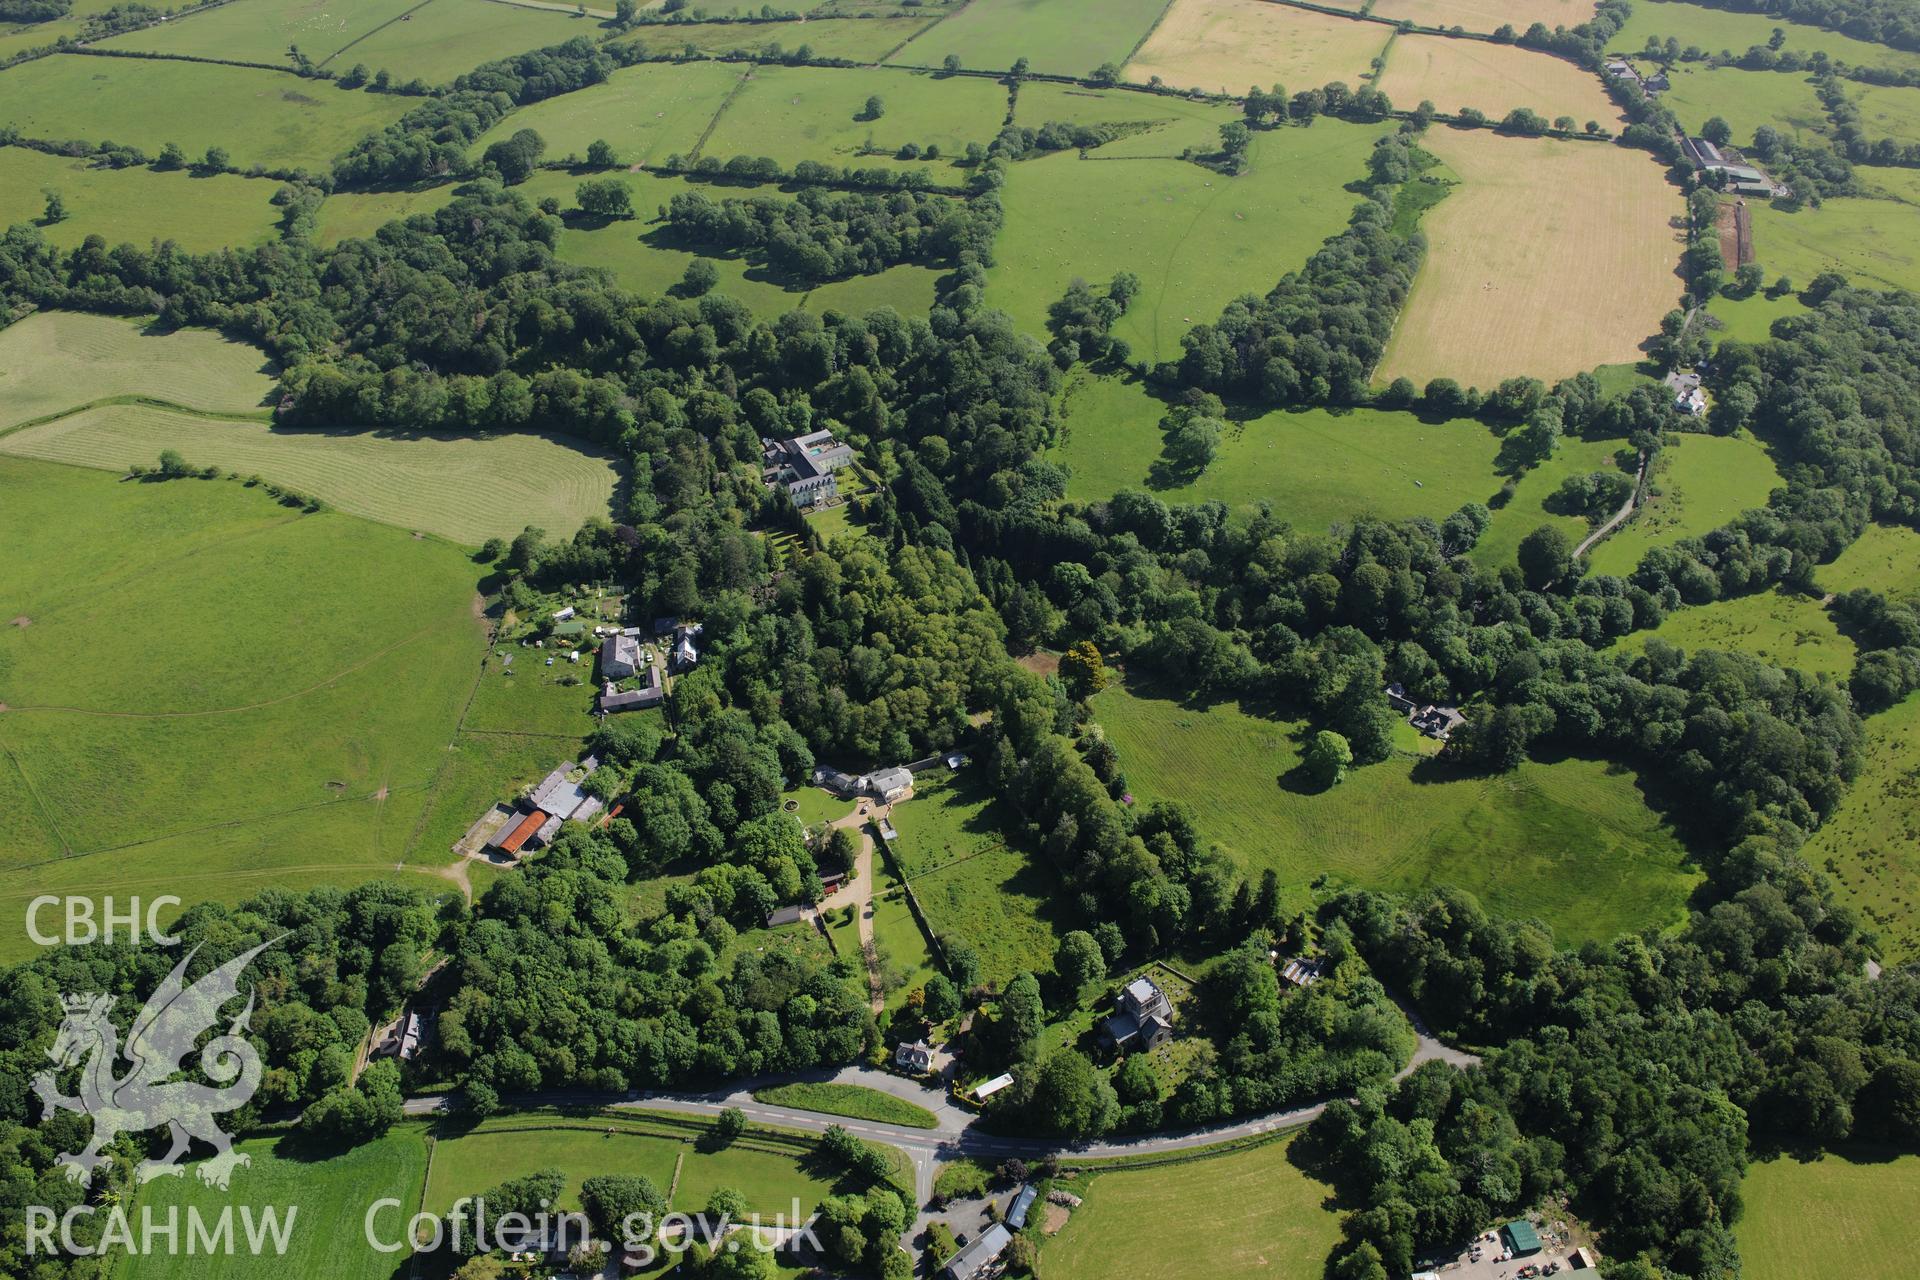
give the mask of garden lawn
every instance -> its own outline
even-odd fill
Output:
[[[59,54],[16,66],[0,77],[0,124],[13,124],[26,138],[112,140],[157,154],[166,142],[175,142],[196,159],[212,146],[225,147],[234,166],[299,167],[322,171],[357,139],[399,118],[415,101],[405,97],[344,90],[330,83],[267,70],[175,61]]]
[[[1633,633],[1618,642],[1624,652],[1641,650],[1651,635],[1689,651],[1710,649],[1750,654],[1772,664],[1845,679],[1852,667],[1856,653],[1852,642],[1840,634],[1828,612],[1812,599],[1777,590],[1675,610],[1655,629]]]
[[[288,429],[260,420],[222,420],[145,405],[106,405],[0,436],[0,452],[122,472],[133,462],[153,463],[161,449],[174,448],[192,463],[260,477],[312,495],[352,515],[477,546],[490,537],[512,538],[530,523],[567,537],[590,517],[608,517],[617,476],[613,459],[582,441],[557,435],[515,434],[464,437],[393,430]]]
[[[230,0],[220,5],[99,42],[102,48],[259,63],[291,68],[290,45],[317,63],[323,64],[343,47],[368,38],[377,29],[400,18],[420,0]]]
[[[1289,1160],[1290,1140],[1279,1140],[1241,1151],[1142,1169],[1097,1173],[1090,1185],[1073,1187],[1085,1200],[1057,1235],[1043,1242],[1042,1255],[1047,1280],[1090,1280],[1121,1275],[1142,1280],[1170,1280],[1195,1274],[1195,1259],[1205,1257],[1205,1273],[1216,1280],[1319,1275],[1340,1233],[1330,1188],[1305,1174]]]
[[[760,51],[772,43],[793,51],[806,46],[818,57],[873,62],[934,24],[931,15],[864,19],[809,18],[803,22],[771,23],[660,23],[640,26],[618,43],[637,45],[651,52],[677,52],[689,46],[714,56],[741,50]]]
[[[1167,9],[1169,0],[973,0],[898,51],[889,61],[908,65],[940,66],[948,55],[958,55],[963,68],[1004,71],[1024,57],[1033,72],[1085,77],[1101,64],[1123,65]]]
[[[1153,472],[1164,445],[1159,421],[1166,408],[1139,384],[1075,371],[1061,401],[1067,436],[1052,456],[1072,469],[1068,495],[1083,501],[1105,500],[1118,491],[1151,489],[1168,502],[1222,501],[1237,506],[1264,500],[1299,529],[1317,532],[1365,513],[1391,519],[1424,515],[1442,518],[1467,502],[1485,502],[1500,485],[1493,466],[1500,442],[1475,420],[1431,423],[1410,414],[1368,409],[1279,411],[1229,426],[1214,463],[1200,476],[1167,486]]]
[[[790,800],[796,804],[795,815],[804,826],[810,829],[821,824],[836,821],[853,811],[854,803],[837,797],[821,789],[813,787],[803,787],[783,794],[783,804]]]
[[[374,1223],[382,1240],[400,1241],[417,1204],[426,1175],[427,1149],[421,1126],[405,1123],[383,1137],[338,1154],[317,1158],[294,1152],[293,1139],[250,1138],[235,1144],[252,1162],[235,1172],[229,1191],[206,1186],[189,1169],[184,1177],[158,1179],[140,1188],[128,1210],[136,1225],[141,1211],[152,1209],[156,1221],[164,1221],[169,1211],[197,1209],[210,1225],[226,1210],[232,1209],[237,1248],[212,1268],[203,1256],[186,1252],[184,1235],[179,1250],[167,1250],[164,1241],[151,1253],[131,1252],[121,1256],[112,1274],[119,1280],[197,1280],[216,1271],[225,1280],[390,1280],[397,1255],[380,1253],[367,1244],[366,1218],[375,1201],[392,1198],[402,1207],[386,1210]],[[244,1246],[244,1212],[250,1208],[258,1216],[270,1210],[293,1218],[285,1257],[268,1250],[256,1256]]]
[[[402,19],[384,26],[356,43],[337,52],[327,63],[328,69],[342,73],[358,63],[375,72],[385,70],[400,82],[419,78],[430,84],[445,84],[485,63],[561,43],[576,37],[597,40],[606,33],[599,22],[576,14],[481,0],[431,0]]]
[[[570,154],[583,157],[592,141],[604,140],[612,145],[621,164],[659,162],[671,153],[690,154],[728,95],[742,78],[740,65],[700,62],[690,64],[643,64],[619,70],[601,84],[548,99],[513,112],[474,144],[476,153],[526,127],[536,130],[546,142],[546,158],[557,161]]]
[[[1626,524],[1587,553],[1594,572],[1627,576],[1649,548],[1708,533],[1747,509],[1765,507],[1770,491],[1782,481],[1765,447],[1751,437],[1721,437],[1692,434],[1671,434],[1651,487],[1657,491]]]
[[[1912,599],[1920,595],[1920,534],[1906,527],[1873,524],[1831,563],[1816,570],[1816,579],[1823,590],[1839,594],[1861,587],[1868,587],[1897,599]]]
[[[1866,764],[1828,820],[1809,839],[1802,853],[1809,864],[1828,873],[1840,898],[1865,917],[1880,937],[1886,962],[1894,964],[1920,959],[1920,696],[1915,696],[1867,720]]]
[[[0,431],[100,400],[118,397],[147,397],[213,413],[258,414],[274,383],[268,358],[259,349],[201,328],[165,332],[120,318],[73,312],[41,311],[0,331]]]
[[[1156,77],[1176,88],[1239,95],[1254,86],[1317,84],[1339,81],[1356,85],[1369,75],[1393,32],[1391,27],[1258,0],[1176,0],[1125,68],[1127,79],[1144,84]]]
[[[1797,24],[1775,15],[1739,12],[1670,0],[1650,0],[1633,6],[1628,21],[1608,44],[1609,50],[1629,54],[1640,53],[1650,36],[1677,39],[1682,48],[1695,44],[1710,54],[1725,52],[1737,55],[1756,45],[1767,45],[1775,27],[1787,32],[1783,49],[1807,55],[1824,50],[1832,58],[1853,65],[1920,69],[1920,55],[1853,38],[1814,26]]]
[[[0,148],[0,227],[33,223],[55,247],[75,248],[90,235],[101,235],[111,246],[129,242],[143,248],[155,241],[172,241],[191,253],[261,244],[275,237],[280,213],[269,202],[279,184],[224,174],[201,178],[182,171],[158,172],[148,168],[114,169],[93,166],[88,160],[47,154],[20,147]],[[49,225],[42,222],[48,188],[59,193],[67,210],[64,220]]]
[[[1198,323],[1214,323],[1227,303],[1244,294],[1264,295],[1346,225],[1355,201],[1344,185],[1364,177],[1368,153],[1386,126],[1324,121],[1311,127],[1256,132],[1248,172],[1233,178],[1172,158],[1105,158],[1108,148],[1094,150],[1085,161],[1071,150],[1015,163],[1000,194],[1007,216],[988,274],[987,301],[1011,314],[1023,330],[1046,342],[1048,309],[1076,278],[1103,285],[1122,269],[1139,275],[1143,288],[1113,332],[1130,344],[1135,359],[1178,359],[1180,339]],[[1143,98],[1135,118],[1152,118],[1157,99]]]
[[[1765,202],[1749,202],[1756,257],[1770,279],[1784,274],[1801,287],[1822,271],[1839,271],[1860,287],[1920,290],[1920,206],[1883,199],[1840,197],[1824,201],[1820,207],[1789,212]]]
[[[1744,1276],[1751,1280],[1793,1280],[1821,1274],[1842,1275],[1852,1280],[1901,1280],[1908,1268],[1904,1253],[1910,1241],[1913,1206],[1920,1202],[1920,1156],[1865,1152],[1828,1154],[1813,1162],[1783,1156],[1750,1165],[1742,1185],[1743,1212],[1735,1231]]]
[[[267,885],[346,884],[399,871],[475,675],[482,633],[474,615],[476,568],[456,547],[340,514],[300,514],[237,482],[217,481],[126,482],[100,472],[0,457],[0,539],[12,552],[0,562],[0,595],[29,624],[0,628],[0,740],[68,858],[14,865],[0,896],[5,912],[39,892],[124,893],[134,884],[159,885],[187,900],[237,900]],[[125,661],[129,619],[137,619],[139,661]],[[431,866],[445,866],[444,851],[428,851]]]
[[[1764,124],[1790,136],[1825,135],[1831,124],[1807,74],[1772,71],[1750,71],[1727,67],[1713,69],[1677,65],[1670,75],[1672,89],[1660,95],[1660,100],[1672,108],[1687,132],[1697,134],[1708,119],[1719,116],[1731,127],[1734,146],[1750,146],[1755,130]]]
[[[770,156],[787,167],[808,159],[835,165],[923,170],[943,184],[958,184],[966,175],[945,162],[921,166],[894,160],[892,154],[905,144],[938,145],[944,157],[958,156],[969,142],[990,143],[1001,129],[1007,107],[1006,89],[997,80],[975,77],[947,77],[899,69],[759,66],[725,107],[699,154],[724,160],[738,155]],[[861,119],[869,96],[881,97],[884,109],[879,119]],[[878,154],[859,154],[870,143]]]
[[[1304,721],[1267,718],[1227,702],[1203,709],[1116,684],[1094,698],[1093,713],[1117,749],[1137,800],[1180,799],[1193,806],[1200,830],[1252,874],[1272,867],[1289,899],[1304,903],[1307,886],[1323,874],[1334,883],[1407,892],[1447,883],[1467,889],[1498,915],[1543,920],[1567,946],[1675,921],[1697,876],[1685,868],[1687,852],[1665,823],[1646,805],[1630,770],[1601,761],[1578,759],[1526,763],[1509,775],[1463,775],[1436,761],[1398,756],[1357,770],[1331,791],[1315,791],[1298,780],[1302,743],[1313,727]]]
[[[889,1093],[862,1086],[830,1083],[796,1083],[754,1090],[755,1101],[833,1115],[932,1130],[938,1125],[935,1116],[925,1108]]]

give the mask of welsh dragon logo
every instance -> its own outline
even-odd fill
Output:
[[[244,1035],[254,1004],[253,991],[224,1034],[213,1037],[197,1052],[201,1069],[217,1088],[179,1077],[202,1034],[217,1024],[222,1007],[239,997],[239,975],[271,941],[233,958],[188,986],[183,977],[199,947],[182,958],[133,1021],[123,1047],[110,1016],[116,998],[108,995],[64,996],[66,1015],[48,1054],[59,1070],[80,1066],[78,1098],[59,1094],[54,1071],[40,1071],[32,1082],[47,1117],[59,1108],[84,1114],[93,1120],[92,1138],[81,1152],[60,1155],[68,1180],[87,1185],[95,1169],[107,1159],[101,1152],[118,1135],[168,1127],[172,1146],[161,1158],[142,1161],[136,1172],[139,1181],[183,1173],[177,1162],[197,1137],[217,1153],[196,1168],[201,1181],[225,1190],[235,1168],[251,1163],[247,1155],[231,1151],[231,1142],[215,1118],[248,1103],[263,1077],[259,1055]],[[114,1074],[121,1057],[132,1066],[123,1076]]]

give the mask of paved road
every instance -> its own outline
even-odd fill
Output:
[[[506,1099],[514,1107],[585,1107],[644,1110],[707,1116],[738,1106],[754,1122],[816,1134],[834,1123],[864,1138],[900,1148],[914,1165],[916,1197],[923,1206],[932,1196],[936,1167],[967,1155],[993,1161],[1016,1157],[1032,1161],[1050,1154],[1095,1158],[1144,1155],[1205,1147],[1301,1126],[1321,1115],[1330,1099],[1225,1124],[1181,1131],[1166,1131],[1093,1142],[1069,1143],[1056,1138],[1015,1136],[985,1132],[975,1114],[954,1104],[944,1092],[869,1066],[860,1065],[736,1081],[711,1092],[638,1092],[621,1095],[593,1092],[550,1092]],[[753,1090],[794,1082],[831,1082],[862,1086],[911,1101],[935,1115],[934,1129],[841,1118],[753,1100]],[[1402,1004],[1417,1036],[1416,1051],[1401,1078],[1426,1061],[1440,1060],[1465,1068],[1480,1061],[1476,1056],[1448,1047],[1432,1037],[1414,1009]],[[446,1095],[408,1099],[405,1112],[418,1116],[437,1114],[452,1108]]]

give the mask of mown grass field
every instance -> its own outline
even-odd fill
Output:
[[[298,1149],[290,1139],[255,1138],[238,1141],[235,1149],[249,1155],[252,1164],[235,1172],[230,1190],[210,1189],[192,1175],[159,1179],[140,1189],[129,1211],[137,1225],[139,1209],[150,1208],[162,1223],[169,1210],[195,1208],[210,1222],[231,1207],[236,1238],[244,1242],[242,1210],[295,1212],[286,1255],[253,1254],[242,1244],[212,1267],[204,1256],[186,1252],[184,1215],[179,1249],[169,1250],[159,1238],[153,1252],[122,1255],[112,1273],[119,1280],[196,1280],[213,1272],[233,1280],[389,1280],[400,1255],[379,1253],[366,1244],[365,1220],[371,1206],[380,1199],[396,1199],[404,1208],[383,1213],[375,1222],[382,1240],[399,1241],[418,1203],[428,1161],[423,1127],[410,1122],[371,1142],[339,1154],[317,1158]]]
[[[1815,600],[1777,590],[1676,610],[1652,631],[1635,632],[1618,642],[1622,651],[1638,651],[1652,635],[1687,650],[1712,649],[1751,654],[1775,665],[1844,678],[1852,668],[1855,652],[1852,642],[1840,634],[1830,616]]]
[[[120,318],[83,313],[43,311],[0,330],[0,431],[100,400],[118,397],[148,397],[218,414],[257,413],[274,385],[270,363],[259,349],[204,329],[160,330]]]
[[[61,54],[13,67],[0,80],[0,123],[11,123],[29,138],[96,141],[107,138],[155,153],[172,141],[196,158],[212,146],[224,147],[236,166],[301,167],[321,171],[356,139],[400,117],[414,102],[410,98],[341,89],[334,85],[274,71],[164,60],[123,59]]]
[[[145,168],[117,170],[92,166],[84,159],[51,156],[23,147],[0,148],[0,227],[32,223],[49,242],[63,248],[77,247],[88,235],[102,235],[111,246],[129,242],[144,248],[155,240],[171,240],[193,253],[270,241],[276,235],[280,212],[269,203],[278,184],[225,174],[202,178],[180,171],[164,173]],[[61,222],[42,223],[48,188],[60,193],[68,214]]]
[[[1792,1280],[1820,1274],[1844,1275],[1853,1280],[1899,1280],[1907,1270],[1905,1254],[1912,1223],[1912,1207],[1920,1201],[1920,1156],[1865,1153],[1829,1154],[1811,1163],[1784,1156],[1751,1165],[1741,1187],[1745,1210],[1735,1230],[1744,1275],[1753,1280]]]
[[[263,887],[350,882],[400,872],[475,675],[481,632],[474,615],[476,568],[457,547],[339,514],[300,515],[237,483],[217,481],[126,482],[96,471],[0,457],[0,482],[10,494],[0,516],[0,536],[12,552],[0,564],[0,593],[21,621],[0,632],[0,747],[32,794],[40,837],[9,849],[0,910],[13,911],[37,892],[124,893],[135,885],[197,899],[237,900]],[[430,868],[446,865],[444,849],[421,855]],[[27,945],[16,932],[8,956]]]
[[[721,112],[700,154],[723,158],[768,155],[788,166],[806,158],[830,164],[924,170],[945,183],[961,178],[945,161],[931,165],[895,161],[892,154],[905,144],[938,145],[944,158],[959,155],[969,142],[990,143],[1000,130],[1007,106],[1006,88],[995,80],[973,77],[946,77],[898,69],[759,66]],[[884,112],[878,119],[861,119],[869,96],[883,99]],[[860,154],[870,143],[879,154]]]
[[[335,54],[326,65],[339,72],[361,63],[372,71],[387,70],[398,80],[424,79],[429,85],[446,83],[486,62],[561,43],[578,36],[596,40],[605,34],[600,21],[561,10],[550,10],[479,0],[432,0],[400,20],[389,23]]]
[[[1307,722],[1269,718],[1232,704],[1192,708],[1148,690],[1115,685],[1094,698],[1094,715],[1122,756],[1133,793],[1142,801],[1183,799],[1193,806],[1201,831],[1251,872],[1274,868],[1285,891],[1298,896],[1316,879],[1410,892],[1445,883],[1468,889],[1500,915],[1543,920],[1566,945],[1674,921],[1697,876],[1686,868],[1687,851],[1661,818],[1647,807],[1631,771],[1605,762],[1579,759],[1527,763],[1509,776],[1464,776],[1434,761],[1400,757],[1359,769],[1332,791],[1314,792],[1296,779]]]
[[[1377,85],[1397,107],[1411,108],[1425,99],[1449,114],[1468,106],[1497,120],[1516,108],[1529,108],[1550,120],[1564,114],[1583,126],[1590,119],[1612,129],[1622,117],[1597,77],[1560,58],[1516,46],[1436,36],[1406,35],[1393,42]]]
[[[743,1194],[752,1212],[790,1214],[796,1197],[804,1214],[833,1189],[834,1180],[817,1172],[810,1158],[814,1142],[752,1129],[726,1146],[714,1148],[706,1139],[704,1123],[638,1115],[571,1117],[539,1113],[489,1119],[470,1131],[437,1141],[424,1204],[428,1212],[445,1212],[458,1197],[484,1192],[506,1179],[558,1167],[569,1178],[563,1204],[577,1209],[580,1184],[588,1177],[612,1172],[650,1177],[663,1192],[672,1189],[671,1208],[687,1213],[703,1209],[716,1189],[727,1186]]]
[[[1818,570],[1816,579],[1823,590],[1841,593],[1867,586],[1897,599],[1911,599],[1920,595],[1920,534],[1906,527],[1873,524],[1834,561]]]
[[[1206,1275],[1224,1280],[1248,1277],[1305,1277],[1319,1274],[1340,1234],[1337,1216],[1329,1206],[1332,1190],[1304,1173],[1289,1160],[1290,1141],[1276,1141],[1242,1151],[1147,1169],[1101,1172],[1087,1185],[1073,1184],[1085,1201],[1056,1236],[1043,1243],[1042,1258],[1048,1280],[1090,1280],[1118,1275],[1169,1280],[1194,1274],[1196,1258],[1204,1258]]]
[[[1824,50],[1833,59],[1857,66],[1920,67],[1920,55],[1853,38],[1810,25],[1800,25],[1770,14],[1745,13],[1670,0],[1652,0],[1634,5],[1627,22],[1609,44],[1609,50],[1630,54],[1643,50],[1649,36],[1677,39],[1682,48],[1695,44],[1710,54],[1725,52],[1736,55],[1755,45],[1767,45],[1776,26],[1787,32],[1783,49],[1807,55]]]
[[[1317,532],[1365,513],[1390,518],[1446,515],[1468,501],[1486,501],[1500,486],[1493,466],[1500,442],[1476,421],[1429,423],[1410,414],[1367,409],[1278,411],[1232,426],[1222,439],[1217,460],[1197,478],[1159,489],[1150,484],[1151,470],[1164,445],[1159,422],[1166,408],[1138,383],[1074,371],[1060,403],[1068,436],[1052,457],[1072,468],[1068,494],[1078,500],[1103,500],[1124,489],[1152,489],[1167,502],[1218,500],[1234,505],[1270,500],[1276,513],[1303,530]]]
[[[584,156],[591,142],[601,138],[612,144],[622,164],[657,162],[672,153],[690,154],[730,91],[741,81],[742,67],[701,61],[689,64],[648,64],[620,69],[602,84],[552,98],[512,113],[476,143],[478,150],[523,128],[533,128],[545,140],[548,159],[560,159],[570,154]]]
[[[721,23],[679,22],[642,25],[617,43],[636,44],[651,52],[679,51],[690,45],[701,52],[717,55],[743,49],[759,51],[774,43],[789,51],[806,45],[819,57],[842,57],[862,61],[876,61],[933,24],[935,15],[860,19],[809,17],[802,23]]]
[[[1420,26],[1445,28],[1460,27],[1470,32],[1491,33],[1503,25],[1511,25],[1515,31],[1524,32],[1536,20],[1550,29],[1561,26],[1570,28],[1592,19],[1596,6],[1592,0],[1377,0],[1368,11],[1373,16],[1399,22],[1412,22]]]
[[[1719,294],[1710,301],[1707,310],[1725,326],[1711,334],[1715,342],[1736,341],[1755,344],[1768,340],[1775,320],[1804,312],[1807,308],[1791,293],[1775,299],[1768,298],[1762,290],[1744,299],[1731,299]]]
[[[891,61],[909,65],[940,66],[948,55],[958,55],[965,69],[1006,70],[1024,56],[1034,72],[1085,76],[1103,63],[1122,64],[1168,6],[1166,0],[973,0],[906,45]]]
[[[1755,130],[1764,124],[1794,136],[1826,134],[1831,127],[1808,75],[1769,71],[1676,66],[1670,76],[1672,89],[1660,95],[1688,131],[1697,134],[1707,120],[1717,115],[1731,127],[1735,146],[1750,146]]]
[[[1920,289],[1920,206],[1885,199],[1840,197],[1825,201],[1818,207],[1790,212],[1764,202],[1750,202],[1755,254],[1770,279],[1783,274],[1802,286],[1822,271],[1833,270],[1845,275],[1856,285],[1871,288]]]
[[[190,462],[262,477],[318,497],[348,514],[477,546],[493,535],[510,539],[530,524],[567,537],[590,516],[607,517],[617,477],[612,459],[586,443],[565,437],[527,434],[463,437],[385,430],[303,430],[278,428],[267,422],[220,420],[142,405],[107,405],[0,436],[0,452],[121,472],[134,461],[151,463],[162,448],[177,448]]]
[[[1358,86],[1387,45],[1392,29],[1384,25],[1353,20],[1258,0],[1176,0],[1124,70],[1128,80],[1145,83],[1156,77],[1177,88],[1243,95],[1250,86],[1315,84],[1339,81]]]
[[[1594,572],[1628,575],[1648,548],[1707,533],[1747,509],[1765,506],[1769,492],[1782,481],[1765,447],[1753,439],[1699,435],[1669,435],[1664,464],[1653,476],[1651,497],[1628,523],[1588,552]]]
[[[101,47],[292,66],[288,47],[295,46],[315,63],[324,63],[343,47],[366,38],[378,28],[401,17],[419,0],[231,0],[223,5],[102,41]]]
[[[1920,141],[1920,89],[1856,84],[1848,86],[1850,95],[1860,108],[1863,128],[1870,140],[1891,137],[1905,144]]]
[[[1671,223],[1683,213],[1680,193],[1651,156],[1622,147],[1501,136],[1489,131],[1436,128],[1422,142],[1459,178],[1459,185],[1423,216],[1430,249],[1375,377],[1383,382],[1405,375],[1419,384],[1442,375],[1489,390],[1505,377],[1525,374],[1552,380],[1600,365],[1632,362],[1682,292],[1677,269],[1682,235]],[[1396,42],[1396,62],[1407,39]]]
[[[1046,341],[1047,310],[1077,277],[1102,285],[1121,269],[1138,274],[1144,288],[1113,331],[1128,341],[1137,359],[1177,359],[1180,338],[1197,323],[1216,321],[1225,304],[1241,294],[1265,294],[1345,225],[1356,199],[1344,186],[1365,176],[1367,154],[1385,128],[1324,121],[1311,128],[1264,131],[1254,135],[1250,170],[1234,179],[1173,158],[1105,158],[1105,147],[1082,160],[1076,152],[1062,152],[1014,164],[1000,196],[1008,214],[988,277],[988,301],[1010,313],[1023,329]],[[1132,118],[1153,118],[1154,99],[1146,98]]]
[[[1809,840],[1803,850],[1808,863],[1829,874],[1841,899],[1853,906],[1879,935],[1886,960],[1894,964],[1920,958],[1920,697],[1910,697],[1898,706],[1869,718],[1866,763],[1832,816]]]
[[[829,1083],[796,1083],[755,1090],[753,1096],[757,1101],[827,1114],[925,1129],[935,1129],[937,1122],[933,1114],[925,1108],[889,1093],[861,1086]]]

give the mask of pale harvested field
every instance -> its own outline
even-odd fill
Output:
[[[1515,108],[1527,107],[1551,120],[1561,115],[1572,116],[1579,126],[1591,120],[1616,128],[1622,118],[1597,77],[1557,57],[1508,45],[1438,36],[1409,35],[1399,38],[1392,46],[1379,87],[1397,108],[1410,109],[1427,99],[1445,114],[1471,106],[1498,120]]]
[[[1128,79],[1143,83],[1156,75],[1178,88],[1239,94],[1252,87],[1319,85],[1338,80],[1357,86],[1385,46],[1392,29],[1380,24],[1346,19],[1259,0],[1177,0],[1125,71]]]
[[[1410,21],[1422,26],[1445,28],[1460,27],[1471,32],[1491,34],[1503,24],[1510,24],[1517,33],[1524,33],[1536,20],[1551,29],[1560,26],[1573,27],[1591,19],[1597,10],[1595,0],[1377,0],[1370,12],[1375,16],[1396,21]]]
[[[1403,375],[1419,383],[1440,375],[1489,389],[1508,376],[1563,377],[1598,365],[1632,361],[1682,289],[1676,270],[1682,245],[1673,222],[1683,210],[1679,191],[1665,180],[1659,163],[1643,152],[1613,145],[1504,137],[1488,132],[1435,128],[1423,142],[1460,181],[1423,219],[1430,249],[1376,377],[1381,383]]]
[[[388,431],[315,431],[275,429],[265,421],[218,420],[142,405],[106,405],[0,436],[0,453],[111,470],[154,460],[162,448],[175,448],[191,463],[260,477],[318,497],[347,514],[476,545],[494,536],[511,538],[529,523],[567,537],[589,516],[608,517],[617,475],[612,460],[563,437],[520,434],[467,438]]]

